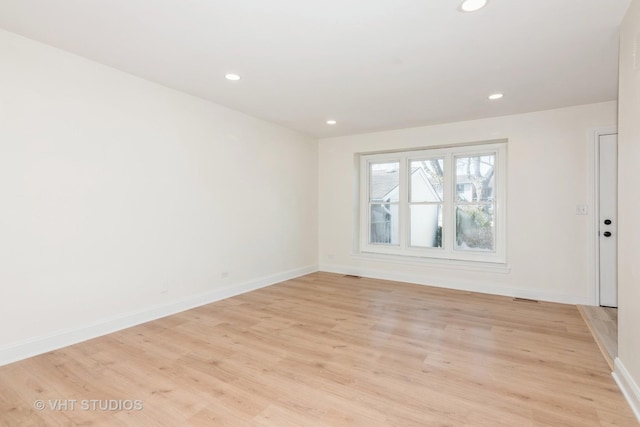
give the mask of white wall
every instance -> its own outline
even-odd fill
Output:
[[[281,127],[166,88],[30,40],[0,30],[0,365],[3,353],[30,342],[134,314],[130,320],[145,320],[145,309],[161,316],[165,304],[177,309],[176,300],[186,305],[263,285],[317,268],[317,141]],[[65,343],[63,338],[49,346]]]
[[[620,55],[619,120],[619,186],[618,271],[619,308],[618,313],[618,360],[616,360],[616,377],[640,420],[640,255],[640,193],[638,189],[640,185],[640,25],[640,0],[633,0],[622,25]]]
[[[588,158],[588,131],[592,128],[616,125],[616,106],[615,101],[569,108],[503,117],[319,140],[320,241],[320,266],[322,270],[413,282],[562,302],[591,303],[593,288],[589,274],[593,263],[589,253],[589,234],[592,226],[591,205],[587,216],[576,216],[576,204],[586,204],[589,199]],[[508,268],[486,271],[442,264],[391,262],[354,255],[353,239],[356,231],[354,216],[354,157],[356,153],[401,149],[497,139],[508,138]]]

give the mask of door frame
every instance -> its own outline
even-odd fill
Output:
[[[590,263],[593,262],[592,267],[588,269],[588,280],[590,284],[589,295],[589,299],[594,306],[600,306],[599,284],[599,259],[600,239],[597,231],[599,227],[599,205],[598,201],[599,195],[599,137],[605,135],[618,134],[617,127],[613,126],[603,127],[593,128],[588,131],[588,177],[589,182],[588,205],[592,207],[590,214],[591,219],[588,234],[588,259]]]

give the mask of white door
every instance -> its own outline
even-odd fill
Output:
[[[608,134],[599,136],[598,146],[599,164],[598,202],[599,222],[598,232],[599,238],[599,300],[601,306],[617,307],[617,203],[617,134]]]

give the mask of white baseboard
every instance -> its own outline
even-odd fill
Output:
[[[616,358],[614,362],[614,371],[612,375],[632,409],[638,421],[640,422],[640,388],[631,376],[620,359]]]
[[[62,330],[46,335],[11,344],[0,348],[0,366],[41,354],[104,335],[177,313],[261,288],[318,271],[317,265],[313,265],[233,285],[196,295],[189,296],[165,305],[156,306],[118,316],[108,319],[103,319],[92,324],[76,328]]]
[[[379,279],[397,281],[430,286],[489,294],[530,299],[576,305],[590,305],[590,300],[588,296],[583,297],[561,293],[557,293],[532,289],[527,289],[499,286],[482,282],[481,280],[469,282],[439,278],[432,278],[419,275],[408,274],[400,272],[381,270],[376,270],[365,268],[349,266],[333,265],[324,264],[319,266],[320,271],[342,274],[348,274]]]

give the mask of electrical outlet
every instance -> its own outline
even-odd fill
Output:
[[[223,271],[221,274],[221,278],[224,279],[228,277],[228,271]]]
[[[587,215],[588,213],[588,209],[587,205],[577,205],[576,208],[576,215]]]

